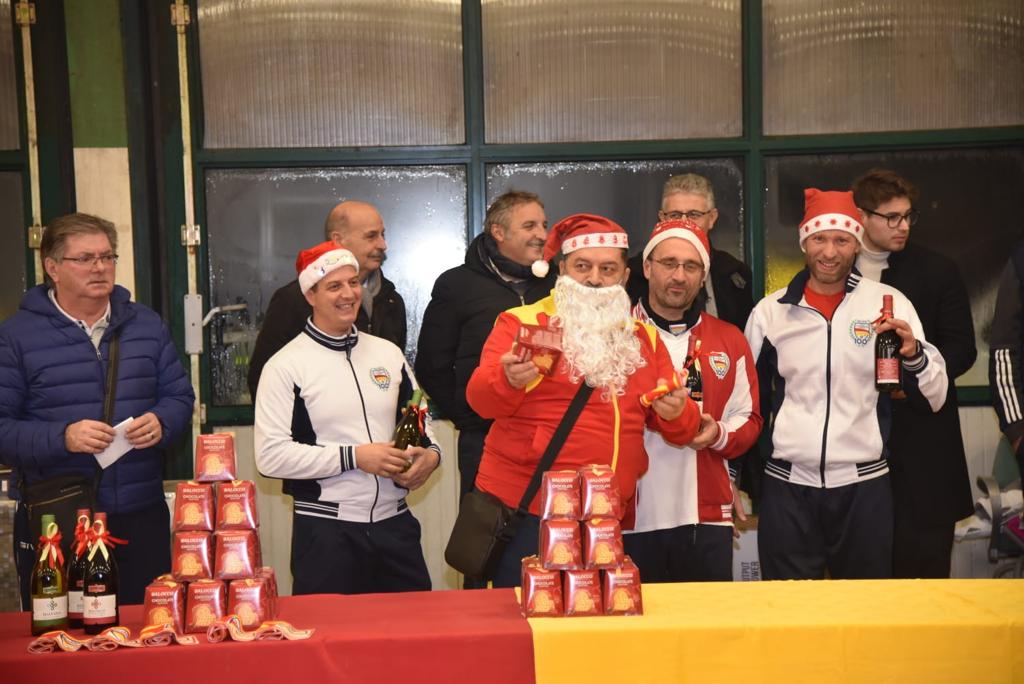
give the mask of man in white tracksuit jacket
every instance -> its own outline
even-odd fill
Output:
[[[874,389],[874,335],[893,328],[901,339],[902,384],[909,401],[921,402],[935,412],[944,404],[948,382],[943,357],[926,339],[911,302],[895,288],[863,278],[853,267],[864,233],[851,193],[805,190],[805,215],[798,231],[807,266],[786,287],[768,295],[753,310],[745,332],[758,367],[763,415],[768,416],[772,450],[767,461],[759,520],[759,555],[764,579],[821,579],[827,571],[832,578],[886,578],[892,575],[893,509],[886,447],[891,415],[890,396]],[[882,297],[893,296],[893,319],[879,322]]]

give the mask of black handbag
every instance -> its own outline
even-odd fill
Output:
[[[61,475],[29,483],[25,482],[23,473],[19,471],[19,489],[21,500],[27,511],[30,538],[35,540],[35,535],[41,533],[42,516],[47,514],[54,515],[62,537],[61,547],[67,558],[72,542],[77,510],[87,508],[91,511],[95,510],[102,470],[94,459],[94,473],[90,475]],[[119,353],[119,337],[115,332],[109,346],[106,392],[104,403],[104,422],[112,424],[116,391],[117,368]]]
[[[552,465],[593,390],[584,381],[580,387],[547,446],[517,508],[513,509],[491,494],[474,489],[463,496],[457,518],[445,551],[445,560],[452,567],[470,579],[485,580],[492,578],[504,550],[515,534],[518,524],[526,515],[530,504],[539,489],[543,475]]]

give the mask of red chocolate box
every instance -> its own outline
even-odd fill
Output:
[[[186,631],[190,633],[205,632],[215,620],[225,615],[225,585],[223,581],[217,580],[200,580],[188,584],[186,608]]]
[[[617,479],[614,472],[610,467],[603,465],[588,465],[580,469],[581,481],[582,509],[582,519],[601,518],[613,518],[620,521],[623,516],[623,507]]]
[[[212,553],[211,532],[175,532],[173,536],[172,567],[172,577],[178,581],[192,581],[200,579],[208,579],[212,577],[212,566],[211,561]]]
[[[589,569],[615,569],[621,564],[624,558],[623,542],[620,524],[617,520],[596,518],[586,521],[583,525],[583,542],[584,566]]]
[[[185,594],[183,585],[173,581],[156,580],[146,587],[145,591],[143,617],[145,626],[171,624],[176,633],[184,633]]]
[[[564,575],[564,585],[563,594],[566,616],[589,616],[602,614],[602,603],[600,573],[596,570],[565,570]]]
[[[582,548],[579,523],[575,521],[563,520],[545,520],[540,522],[540,559],[544,569],[575,569],[582,568]]]
[[[233,481],[237,476],[236,460],[234,444],[234,434],[230,432],[211,434],[204,434],[197,437],[195,456],[195,481],[202,482]]]
[[[531,556],[523,559],[522,564],[521,599],[521,609],[524,616],[529,617],[556,617],[563,615],[562,583],[561,572],[557,570],[550,570],[544,569],[537,556]]]
[[[228,590],[228,614],[237,615],[245,628],[250,629],[257,627],[266,620],[272,619],[271,610],[271,598],[267,581],[261,578],[251,578],[231,581]]]
[[[643,611],[640,572],[629,556],[626,556],[620,568],[603,572],[604,615],[642,615]]]
[[[581,504],[578,471],[549,471],[544,473],[540,493],[540,507],[542,519],[559,519],[578,520],[581,512]]]
[[[216,484],[217,503],[216,530],[233,530],[256,529],[259,523],[256,505],[256,493],[255,486],[252,481],[237,480],[229,482],[220,482]]]
[[[214,576],[218,579],[225,580],[252,578],[259,566],[259,541],[255,531],[251,530],[228,530],[215,533],[216,546]]]
[[[212,531],[214,520],[214,495],[212,485],[189,481],[176,484],[176,490],[174,506],[173,529],[177,531]]]

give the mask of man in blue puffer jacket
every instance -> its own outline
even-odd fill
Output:
[[[116,550],[120,573],[119,602],[141,603],[146,583],[170,569],[169,516],[162,490],[163,462],[161,448],[169,445],[189,424],[195,396],[165,324],[153,310],[131,301],[129,291],[115,284],[117,235],[113,223],[87,214],[73,214],[55,219],[45,232],[40,251],[47,283],[30,289],[22,299],[20,310],[0,325],[0,461],[15,468],[14,484],[21,475],[28,483],[60,475],[97,473],[95,457],[114,439],[114,431],[103,419],[110,341],[118,335],[120,347],[112,425],[133,417],[125,434],[134,447],[101,474],[97,507],[108,514],[108,527],[114,535],[130,542]],[[27,511],[20,504],[15,519],[15,553],[26,606],[28,577],[32,567],[32,543],[40,531],[27,529]]]

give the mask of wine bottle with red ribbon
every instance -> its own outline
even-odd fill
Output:
[[[76,510],[76,524],[70,557],[67,563],[68,609],[69,627],[74,628],[81,628],[83,624],[83,592],[89,542],[89,535],[91,511],[87,508]]]
[[[393,435],[394,447],[403,451],[410,447],[416,447],[421,446],[421,442],[424,435],[426,411],[426,406],[421,406],[423,395],[422,389],[415,389],[404,410],[402,418],[396,427]],[[412,459],[409,459],[403,471],[407,471],[412,464]]]
[[[31,591],[32,605],[31,632],[34,637],[50,631],[68,629],[68,600],[63,553],[60,546],[61,536],[53,514],[44,514],[41,521],[42,533],[39,539],[38,556],[31,575]]]
[[[94,635],[119,624],[119,609],[117,597],[118,585],[118,570],[113,551],[113,544],[126,544],[127,541],[112,536],[107,528],[107,515],[102,512],[96,512],[89,533],[89,547],[83,590],[83,620],[85,632]]]

